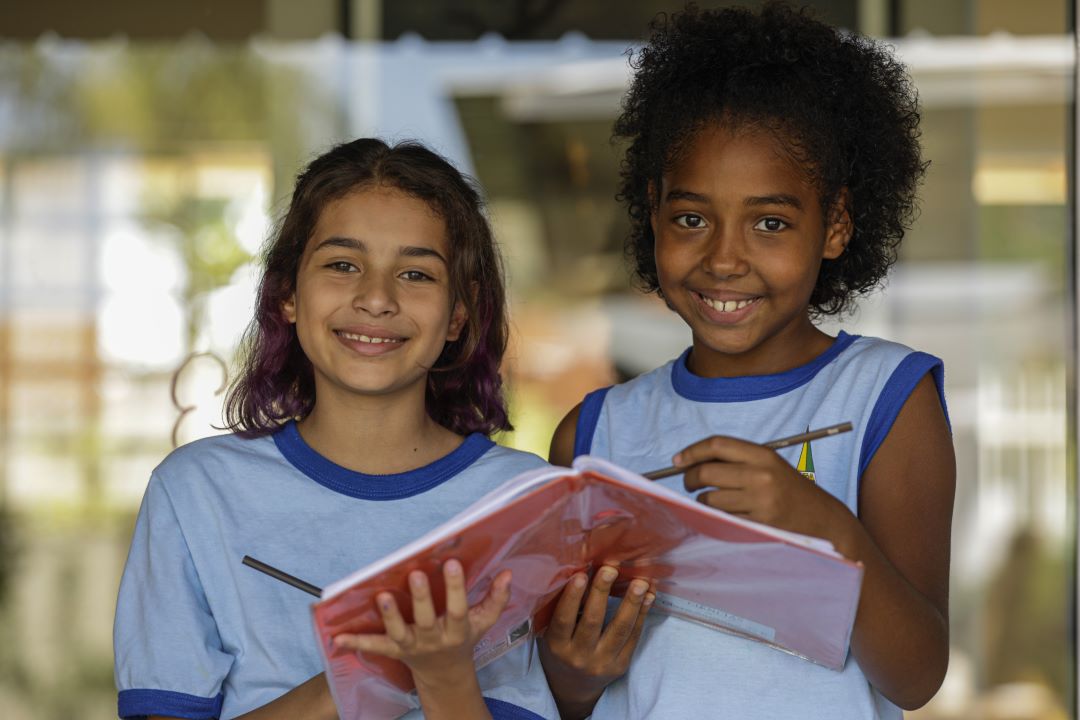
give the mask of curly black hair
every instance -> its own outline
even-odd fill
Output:
[[[916,214],[916,190],[928,165],[921,159],[918,100],[905,68],[883,44],[832,28],[781,2],[768,2],[758,13],[742,8],[703,11],[691,4],[682,12],[656,17],[648,44],[629,58],[635,74],[614,127],[614,141],[630,141],[622,163],[618,200],[627,206],[632,225],[625,249],[633,264],[635,278],[646,292],[659,291],[650,215],[655,206],[649,187],[659,187],[662,175],[687,150],[700,130],[711,124],[758,126],[773,133],[818,188],[826,218],[845,190],[854,231],[846,250],[837,260],[824,260],[809,305],[812,316],[841,314],[855,297],[878,286],[896,259],[898,246]]]

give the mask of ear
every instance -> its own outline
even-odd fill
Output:
[[[450,320],[446,341],[450,343],[459,339],[468,319],[468,312],[464,302],[460,300],[455,301]],[[479,287],[477,282],[473,281],[470,285],[470,291],[473,303],[475,306]]]
[[[845,186],[838,194],[837,198],[829,212],[829,216],[825,231],[825,241],[822,258],[832,260],[840,257],[846,249],[852,237],[854,229],[850,211],[851,203],[851,193]]]
[[[289,295],[288,299],[282,302],[281,307],[282,313],[287,322],[291,324],[296,324],[296,308],[295,291]]]

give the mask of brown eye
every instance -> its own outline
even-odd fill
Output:
[[[778,232],[788,227],[787,223],[778,218],[771,217],[761,219],[754,227],[753,229],[768,232]]]
[[[688,229],[699,229],[705,227],[705,221],[701,216],[694,214],[683,214],[675,217],[674,220],[676,224]]]

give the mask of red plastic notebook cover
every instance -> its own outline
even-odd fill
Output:
[[[825,541],[785,532],[714,510],[605,461],[583,456],[574,462],[575,469],[556,468],[530,472],[513,479],[443,525],[391,555],[327,587],[312,613],[331,689],[343,720],[375,720],[395,717],[418,706],[409,670],[398,661],[334,648],[332,639],[335,634],[383,632],[374,599],[377,592],[391,591],[408,622],[411,605],[406,575],[416,568],[428,572],[438,611],[442,613],[441,563],[456,557],[464,565],[470,605],[482,600],[496,574],[507,568],[513,572],[510,604],[477,646],[473,655],[479,668],[544,630],[561,589],[574,573],[610,563],[621,570],[613,592],[620,596],[634,577],[649,579],[657,596],[652,612],[664,612],[768,644],[833,669],[840,669],[845,661],[862,579],[862,566],[843,558]]]

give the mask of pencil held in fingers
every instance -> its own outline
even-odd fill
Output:
[[[845,422],[762,443],[760,446],[776,450],[803,442],[806,442],[850,431],[854,428],[851,422]],[[682,453],[675,456],[675,464],[670,467],[643,473],[642,477],[652,480],[661,479],[682,473],[694,465],[694,462],[683,462]]]

